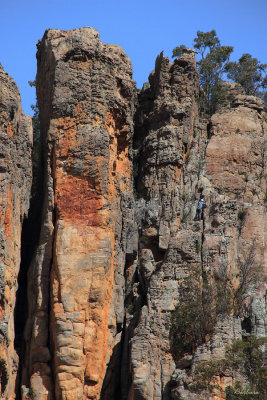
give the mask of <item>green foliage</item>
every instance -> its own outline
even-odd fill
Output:
[[[224,90],[220,84],[222,81],[222,76],[224,72],[224,68],[229,60],[230,55],[234,48],[230,46],[221,46],[219,38],[218,38],[215,30],[210,31],[205,33],[206,32],[197,31],[197,36],[193,42],[194,48],[198,50],[202,58],[198,62],[199,82],[202,90],[200,96],[200,106],[201,110],[204,115],[211,115],[214,111],[216,105],[224,95]],[[181,45],[173,49],[173,57],[178,57],[183,53],[184,45]]]
[[[183,53],[183,49],[187,48],[186,47],[186,46],[182,44],[182,45],[179,46],[173,49],[172,57],[180,57]]]
[[[206,33],[199,31],[197,31],[197,36],[198,37],[194,38],[193,45],[194,43],[194,48],[198,49],[201,55],[202,59],[205,57],[205,53],[207,52],[207,49],[213,50],[214,49],[220,45],[220,42],[218,38],[215,30],[211,30],[210,32],[206,32]]]
[[[238,339],[233,341],[231,346],[228,347],[226,351],[225,358],[217,361],[208,361],[200,363],[195,370],[194,382],[190,387],[191,391],[196,392],[203,390],[208,390],[211,392],[213,388],[218,388],[216,376],[230,376],[234,377],[238,374],[244,377],[248,384],[242,386],[238,381],[234,388],[228,388],[225,393],[227,394],[226,400],[236,399],[235,394],[254,392],[258,394],[260,400],[266,399],[267,393],[267,367],[264,363],[264,346],[267,342],[267,338],[258,338],[253,335],[249,335],[243,339]],[[240,400],[242,397],[238,397]]]
[[[179,304],[173,312],[171,318],[171,324],[170,335],[172,351],[174,358],[181,358],[184,354],[193,353],[199,345],[205,343],[213,335],[218,319],[230,315],[233,309],[233,301],[234,296],[233,289],[229,286],[227,276],[227,270],[223,271],[216,280],[209,282],[203,277],[200,269],[194,268],[184,280],[183,284],[180,288]],[[196,252],[200,251],[201,247],[200,243],[196,240]],[[243,293],[243,289],[240,289],[240,297]],[[244,288],[247,286],[245,282]]]
[[[215,30],[207,32],[197,31],[197,35],[193,42],[193,46],[200,54],[200,59],[197,63],[198,67],[200,87],[200,108],[202,115],[207,116],[212,115],[215,111],[218,105],[225,101],[227,96],[227,92],[221,83],[223,78],[227,73],[227,78],[235,82],[240,84],[248,95],[255,95],[261,97],[267,104],[267,78],[266,74],[267,64],[261,64],[257,58],[253,58],[250,54],[246,53],[241,56],[238,62],[230,62],[229,59],[233,50],[233,46],[222,46]],[[180,45],[173,49],[173,57],[178,57],[183,53],[184,45]]]
[[[265,281],[264,276],[262,272],[263,268],[262,265],[257,264],[255,258],[255,240],[253,240],[251,245],[246,251],[239,255],[238,259],[239,279],[239,284],[237,288],[234,292],[234,312],[236,316],[240,316],[242,313],[242,309],[244,301],[249,295],[252,288],[259,285],[259,283]]]
[[[194,353],[197,347],[201,344],[205,343],[213,335],[218,319],[233,314],[237,316],[242,316],[244,301],[249,295],[252,288],[258,286],[260,282],[264,281],[262,274],[262,266],[257,264],[255,258],[255,245],[253,241],[251,245],[244,253],[241,253],[238,259],[239,277],[239,282],[238,286],[235,290],[229,285],[227,275],[227,269],[223,268],[218,273],[216,279],[210,282],[202,274],[200,268],[196,268],[190,271],[180,288],[179,297],[179,304],[173,312],[171,318],[171,326],[170,333],[171,347],[174,358],[178,359],[189,353]],[[196,243],[196,252],[200,251],[201,247],[198,241]]]
[[[196,242],[196,252],[199,253],[201,249],[201,246],[198,240]]]
[[[225,71],[227,74],[228,79],[238,83],[243,87],[247,95],[253,95],[260,96],[265,94],[261,92],[260,93],[260,89],[267,90],[267,78],[266,74],[267,64],[261,64],[257,58],[253,58],[250,54],[246,53],[239,58],[238,62],[228,62],[225,67]]]
[[[203,282],[202,286],[199,278],[201,274],[199,270],[195,269],[185,278],[180,290],[179,304],[172,314],[171,319],[171,326],[170,333],[172,352],[175,358],[179,358],[188,353],[193,353],[198,346],[203,343],[212,335],[217,317],[216,312],[216,307],[214,303],[214,292],[212,286],[207,282]]]
[[[206,33],[199,31],[197,33],[197,38],[194,39],[194,47],[200,51],[201,59],[198,63],[199,78],[200,86],[202,90],[200,98],[200,106],[203,113],[210,115],[215,112],[216,105],[221,97],[223,96],[223,89],[221,85],[225,65],[226,65],[233,50],[233,47],[229,46],[221,46],[219,38],[218,38],[215,30]]]
[[[261,399],[266,399],[267,393],[267,367],[264,362],[264,346],[267,342],[267,338],[258,338],[253,335],[249,335],[242,340],[241,339],[235,340],[226,352],[226,359],[233,374],[237,372],[242,375],[245,376],[249,384],[248,389],[259,393]]]
[[[35,399],[36,397],[36,395],[33,389],[33,388],[30,387],[28,391],[28,392],[27,396],[32,399]]]
[[[202,390],[208,390],[210,393],[214,388],[218,388],[216,377],[217,376],[221,375],[223,370],[227,369],[226,359],[215,361],[205,361],[198,364],[195,370],[194,383],[190,387],[191,392],[198,392]]]
[[[127,306],[127,310],[129,314],[133,315],[135,311],[135,307],[134,303],[131,303]]]

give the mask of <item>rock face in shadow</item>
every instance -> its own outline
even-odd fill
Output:
[[[41,117],[41,131],[45,165],[45,194],[40,242],[35,259],[29,271],[29,278],[32,298],[26,332],[27,354],[24,371],[24,385],[30,385],[39,399],[98,399],[106,370],[114,349],[121,339],[121,329],[124,317],[124,274],[126,251],[126,237],[133,224],[132,164],[133,104],[134,87],[130,60],[119,46],[103,44],[99,39],[98,32],[91,28],[83,28],[71,31],[47,30],[38,48],[37,94]]]
[[[0,206],[0,320],[0,358],[1,398],[11,399],[15,398],[15,383],[18,366],[18,356],[14,348],[15,331],[14,326],[14,314],[16,298],[17,284],[21,258],[21,235],[23,219],[27,216],[30,198],[32,174],[31,156],[32,140],[32,131],[31,118],[24,115],[21,109],[21,103],[19,91],[12,78],[5,72],[0,63]]]

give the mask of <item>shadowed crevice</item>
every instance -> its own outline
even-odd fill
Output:
[[[22,227],[21,240],[21,262],[18,277],[18,287],[16,295],[16,300],[14,314],[14,325],[15,335],[14,346],[19,358],[19,362],[16,383],[16,399],[21,400],[21,385],[22,371],[25,355],[25,347],[24,331],[28,315],[28,281],[27,277],[29,268],[33,259],[38,243],[40,234],[42,218],[43,192],[43,171],[40,153],[39,141],[34,141],[33,154],[38,154],[37,161],[33,159],[33,182],[31,190],[31,197],[30,206],[28,214],[28,218],[24,219]],[[36,150],[35,146],[39,147]]]

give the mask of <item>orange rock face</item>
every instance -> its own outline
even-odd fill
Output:
[[[52,370],[45,354],[38,362],[30,359],[26,362],[25,385],[31,385],[39,399],[53,398],[70,400],[83,399],[99,399],[103,381],[114,348],[119,338],[124,315],[120,311],[123,307],[123,283],[121,279],[124,273],[127,226],[132,219],[131,147],[133,118],[133,87],[131,65],[128,58],[118,46],[102,44],[96,31],[90,27],[70,32],[48,30],[38,48],[37,92],[42,118],[42,133],[48,146],[43,150],[47,155],[46,182],[47,186],[43,225],[48,227],[41,235],[39,253],[32,268],[50,275],[50,283],[46,282],[45,290],[51,290],[51,309],[42,310],[40,288],[36,288],[36,308],[40,310],[38,319],[36,310],[27,326],[42,326],[49,318],[51,347],[48,336],[48,328],[41,335],[37,332],[28,339],[28,346],[30,354],[42,344],[52,356]],[[47,249],[47,260],[44,262],[44,245]],[[32,282],[37,279],[32,272]]]
[[[0,144],[1,148],[0,165],[0,238],[1,243],[0,250],[0,269],[1,273],[0,282],[0,367],[1,385],[0,392],[1,398],[10,399],[15,398],[15,382],[18,366],[18,356],[14,346],[15,335],[14,322],[14,312],[16,300],[17,280],[19,272],[21,257],[21,240],[22,222],[28,211],[30,195],[32,168],[31,163],[32,129],[30,117],[25,117],[21,109],[20,96],[17,86],[0,65]]]

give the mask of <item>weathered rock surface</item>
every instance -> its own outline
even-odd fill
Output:
[[[5,72],[0,63],[0,274],[0,361],[1,399],[15,399],[15,383],[18,366],[18,356],[14,348],[15,333],[14,326],[14,313],[16,300],[17,280],[19,272],[21,256],[21,235],[23,219],[27,216],[29,205],[32,174],[31,156],[32,140],[32,133],[31,118],[24,115],[22,111],[19,91],[13,79]]]
[[[130,60],[119,46],[103,44],[99,39],[98,32],[91,28],[84,28],[71,31],[47,30],[38,47],[37,93],[40,110],[45,164],[45,194],[41,237],[35,260],[29,272],[31,299],[26,335],[28,357],[25,364],[24,385],[32,388],[39,399],[99,399],[105,374],[114,350],[120,346],[121,332],[124,316],[124,273],[126,253],[126,237],[133,223],[133,201],[131,172],[132,154],[131,146],[133,130],[133,103],[134,87]],[[116,390],[116,384],[114,380],[108,390]]]
[[[38,45],[37,91],[41,120],[42,173],[39,178],[42,213],[38,245],[28,269],[28,316],[24,333],[25,351],[19,353],[22,372],[17,373],[18,357],[14,349],[14,326],[12,315],[14,311],[19,265],[22,220],[28,209],[31,174],[31,130],[29,121],[21,113],[17,89],[12,80],[0,69],[1,152],[0,157],[1,191],[1,321],[0,366],[2,398],[15,399],[15,378],[18,383],[17,392],[25,400],[35,395],[38,400],[171,400],[223,400],[221,391],[193,393],[188,387],[193,383],[196,366],[201,362],[223,358],[226,346],[234,339],[253,333],[259,337],[267,336],[267,286],[264,279],[267,273],[266,229],[267,177],[266,117],[261,99],[245,95],[240,86],[230,83],[223,84],[225,96],[210,120],[200,119],[198,113],[199,88],[195,57],[192,51],[171,63],[163,54],[159,55],[148,82],[136,95],[130,60],[118,46],[103,44],[94,28],[84,28],[70,31],[48,30]],[[215,288],[214,302],[221,281],[231,293],[239,286],[243,265],[261,265],[261,277],[247,287],[242,312],[238,314],[231,309],[217,318],[214,328],[192,351],[177,355],[171,333],[172,313],[181,303],[182,287],[192,272],[200,289],[207,282]],[[196,205],[201,196],[205,198],[206,205],[202,221],[196,221]],[[233,376],[217,377],[221,387],[234,384]]]
[[[135,329],[131,332],[131,318],[128,317],[130,342],[130,370],[132,374],[132,382],[127,399],[170,399],[170,378],[176,366],[171,353],[169,337],[170,325],[170,315],[177,303],[179,282],[185,272],[186,266],[191,267],[200,264],[200,256],[196,251],[196,241],[201,241],[199,230],[199,223],[193,223],[190,230],[184,229],[187,219],[193,220],[195,211],[192,207],[198,197],[198,177],[201,171],[201,156],[205,148],[206,126],[199,123],[197,106],[198,86],[195,55],[185,55],[171,63],[161,54],[157,59],[154,72],[149,77],[150,87],[142,89],[139,96],[140,101],[137,113],[135,143],[139,156],[137,188],[136,214],[139,226],[139,257],[137,269],[141,288],[142,307]]]
[[[150,88],[146,86],[140,94],[140,103],[137,115],[135,145],[140,155],[138,168],[137,205],[136,213],[139,226],[139,255],[136,269],[139,277],[139,283],[134,283],[132,289],[137,307],[141,307],[141,311],[135,311],[133,316],[128,317],[128,336],[130,340],[130,371],[133,376],[128,394],[122,398],[141,399],[219,399],[221,394],[214,391],[211,397],[207,392],[194,394],[187,389],[192,382],[194,369],[199,362],[223,357],[226,345],[233,340],[242,336],[242,318],[230,316],[219,319],[213,336],[197,349],[193,355],[177,360],[172,353],[170,339],[171,313],[179,303],[179,288],[189,271],[202,270],[198,280],[207,279],[211,282],[226,278],[230,287],[237,287],[242,263],[246,263],[250,253],[254,264],[262,266],[262,279],[266,273],[266,121],[261,100],[252,96],[245,96],[240,89],[232,84],[224,86],[230,93],[208,125],[199,121],[196,106],[198,90],[194,59],[183,56],[171,65],[162,55],[157,59],[155,71],[150,78]],[[266,337],[266,283],[251,287],[244,316],[251,323],[251,332]],[[202,222],[194,222],[197,200],[203,195],[207,205]],[[221,385],[232,384],[231,378],[225,377]]]

